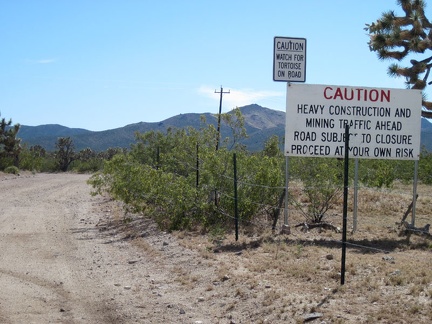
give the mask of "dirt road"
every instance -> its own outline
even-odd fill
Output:
[[[195,300],[185,301],[189,296],[177,296],[170,293],[174,283],[169,273],[174,264],[164,263],[165,258],[159,258],[158,249],[168,249],[174,246],[169,234],[160,234],[154,243],[157,249],[145,243],[135,245],[116,237],[115,233],[104,234],[99,223],[103,217],[114,212],[103,197],[90,197],[90,188],[86,183],[88,175],[64,174],[29,174],[20,176],[4,175],[0,177],[0,317],[0,323],[188,323],[201,322],[197,314],[207,314]],[[193,311],[186,305],[197,303]]]
[[[106,253],[94,233],[94,226],[88,226],[82,219],[92,221],[93,204],[86,183],[87,175],[52,175],[44,174],[33,176],[9,177],[0,182],[1,201],[0,218],[0,253],[1,257],[0,274],[0,320],[4,323],[47,323],[114,322],[118,316],[115,301],[111,301],[112,289],[109,282],[94,273],[95,260]]]

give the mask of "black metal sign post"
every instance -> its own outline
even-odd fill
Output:
[[[235,240],[238,241],[239,222],[238,211],[238,195],[237,191],[238,187],[237,180],[237,164],[236,153],[233,154],[234,174],[234,199],[235,207],[234,205],[235,211]]]
[[[348,190],[349,180],[348,182],[349,170],[349,127],[347,124],[345,127],[345,137],[344,160],[344,180],[343,203],[343,218],[342,241],[342,247],[341,270],[341,285],[344,285],[345,281],[345,272],[346,250],[346,244],[347,222],[347,217],[348,207],[347,209],[348,201]]]

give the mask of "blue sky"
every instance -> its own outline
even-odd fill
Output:
[[[223,98],[223,111],[253,103],[276,110],[285,110],[286,83],[273,81],[273,40],[275,36],[307,38],[307,62],[306,83],[395,88],[404,88],[403,80],[387,77],[387,67],[391,61],[380,61],[367,47],[368,38],[363,28],[380,17],[382,12],[390,10],[401,11],[393,0],[386,1],[366,0],[361,1],[331,0],[276,1],[136,0],[0,0],[0,108],[1,116],[24,125],[60,124],[68,127],[83,128],[95,131],[115,128],[142,121],[155,122],[183,113],[218,112],[219,95],[214,93],[222,85],[225,91],[230,90]]]

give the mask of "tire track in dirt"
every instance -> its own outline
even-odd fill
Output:
[[[0,187],[2,206],[0,210],[0,284],[2,288],[0,292],[0,318],[2,323],[49,323],[53,322],[72,323],[123,322],[117,314],[117,307],[112,301],[101,298],[110,290],[102,280],[97,278],[88,278],[87,273],[93,262],[93,242],[86,242],[78,239],[71,229],[79,227],[80,217],[91,214],[92,206],[88,187],[86,183],[87,175],[62,174],[64,175],[41,174],[33,176],[9,178],[0,182]]]
[[[119,323],[218,323],[223,324],[232,323],[232,316],[226,298],[232,291],[230,280],[224,280],[213,258],[203,260],[198,251],[184,247],[176,237],[169,233],[160,232],[152,221],[139,215],[133,215],[134,224],[125,221],[125,215],[119,203],[105,197],[89,195],[91,189],[86,183],[89,175],[65,174],[38,174],[16,177],[0,178],[0,288],[0,323],[87,323]]]

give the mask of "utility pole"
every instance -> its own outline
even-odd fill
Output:
[[[220,92],[217,92],[215,89],[215,93],[220,93],[220,101],[218,119],[217,132],[216,147],[216,151],[217,151],[219,147],[220,135],[221,114],[222,106],[222,100],[223,94],[229,94],[230,92],[230,90],[227,91],[229,92],[225,92],[224,93],[223,88],[221,85]]]

